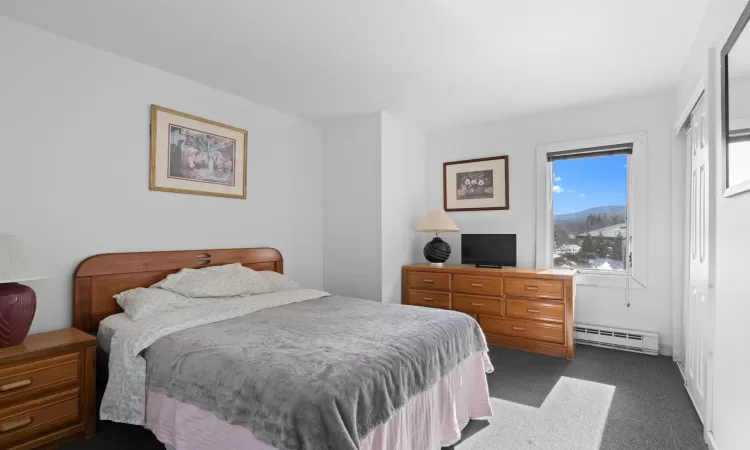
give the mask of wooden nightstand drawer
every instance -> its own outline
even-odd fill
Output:
[[[33,400],[14,406],[0,410],[0,448],[8,448],[14,443],[25,439],[30,436],[49,431],[80,420],[78,390],[74,388],[66,391]]]
[[[480,325],[485,333],[494,333],[508,336],[512,336],[563,344],[564,340],[564,332],[561,324],[557,324],[508,319],[479,315],[479,321]]]
[[[423,289],[447,291],[450,290],[450,274],[446,273],[424,272],[412,272],[408,274],[408,287],[412,289]]]
[[[514,296],[543,299],[550,299],[563,300],[563,285],[562,281],[541,279],[519,278],[513,278],[509,277],[505,279],[505,294],[509,296]]]
[[[562,323],[565,317],[564,303],[560,302],[544,302],[520,299],[506,298],[506,315],[511,318],[535,320]]]
[[[499,277],[488,277],[465,275],[454,275],[454,291],[463,293],[487,295],[503,295],[503,279]]]
[[[493,314],[499,316],[503,314],[502,299],[498,298],[458,294],[454,294],[453,301],[453,309],[472,314]]]
[[[450,294],[446,292],[410,290],[409,295],[409,304],[413,305],[439,308],[450,309]]]
[[[95,373],[96,341],[94,337],[79,330],[69,328],[45,333],[29,335],[22,344],[0,349],[0,450],[29,450],[53,444],[62,439],[74,436],[87,437],[94,434],[96,420]]]
[[[79,353],[72,353],[17,365],[4,369],[0,369],[0,404],[12,401],[23,396],[27,396],[42,390],[71,383],[75,383],[78,379]]]

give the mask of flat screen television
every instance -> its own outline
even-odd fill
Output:
[[[493,267],[511,266],[515,267],[517,263],[516,238],[516,234],[462,234],[461,239],[461,258],[462,264],[469,264],[478,266]]]

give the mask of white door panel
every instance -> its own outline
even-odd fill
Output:
[[[702,99],[693,111],[690,127],[687,131],[687,151],[691,157],[690,216],[689,288],[685,308],[685,343],[686,387],[702,421],[705,416],[706,408],[707,372],[709,353],[707,349],[710,317],[709,300],[709,268],[708,253],[709,238],[708,203],[709,199],[708,176],[709,151],[707,134],[706,100]]]

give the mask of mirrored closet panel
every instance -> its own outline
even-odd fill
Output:
[[[750,27],[746,27],[750,14],[750,6],[739,20],[722,51],[722,123],[725,158],[725,196],[732,195],[745,191],[750,190]]]

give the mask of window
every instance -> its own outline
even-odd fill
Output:
[[[649,248],[639,243],[648,242],[649,228],[649,198],[652,194],[649,184],[647,133],[636,133],[541,145],[537,147],[536,182],[536,268],[543,269],[569,267],[578,270],[576,284],[604,287],[645,289],[648,284]],[[621,249],[616,246],[621,242],[617,232],[623,237]],[[575,213],[582,213],[586,217],[576,218]],[[601,209],[586,212],[594,207]],[[571,224],[578,222],[577,229]]]
[[[551,246],[553,267],[588,270],[624,272],[628,270],[628,177],[629,155],[632,151],[632,146],[619,146],[620,148],[597,149],[552,153],[548,155],[552,176],[551,187],[553,232]]]

